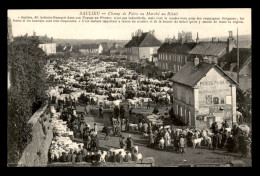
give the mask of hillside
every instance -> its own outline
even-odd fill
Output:
[[[107,42],[109,46],[112,46],[113,43],[116,43],[122,46],[123,45],[127,43],[129,41],[127,40],[117,40],[101,39],[92,40],[90,39],[54,39],[54,40],[58,46],[59,44],[63,45],[67,43],[74,45],[89,44],[95,43],[98,44],[103,42]]]

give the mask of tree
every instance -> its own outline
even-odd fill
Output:
[[[236,98],[237,100],[237,107],[239,112],[241,112],[244,118],[247,122],[251,122],[251,116],[252,104],[251,100],[250,93],[244,92],[239,88],[237,88]]]
[[[12,43],[8,47],[8,65],[10,69],[10,78],[11,86],[8,92],[8,163],[12,163],[16,164],[19,160],[21,156],[24,149],[31,140],[32,136],[31,133],[32,127],[28,125],[28,121],[32,115],[47,99],[46,91],[48,87],[46,69],[45,71],[44,66],[47,62],[47,57],[43,50],[38,47],[40,41],[35,37],[16,37]]]

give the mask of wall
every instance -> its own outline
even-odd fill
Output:
[[[186,54],[167,53],[160,52],[159,55],[159,64],[161,69],[166,70],[164,69],[169,70],[175,73],[177,72],[187,63],[188,59],[188,55]]]
[[[36,166],[43,167],[47,166],[48,160],[48,152],[53,136],[52,128],[50,123],[49,121],[50,117],[49,108],[45,111],[46,107],[48,106],[44,106],[36,112],[35,113],[31,118],[29,122],[33,124],[33,128],[32,132],[33,136],[31,143],[29,143],[25,149],[21,158],[19,162],[18,163],[18,167],[31,167]],[[46,116],[47,120],[43,123],[46,128],[47,134],[45,135],[43,131],[43,127],[40,121],[44,119]]]
[[[216,121],[220,127],[222,121],[227,120],[230,126],[232,122],[232,113],[233,115],[232,107],[233,99],[232,101],[233,96],[232,95],[231,84],[223,75],[220,71],[215,68],[213,68],[207,73],[205,77],[204,77],[198,82],[196,86],[198,87],[198,116],[200,117],[194,117],[196,118],[196,122],[200,127],[201,128],[209,128],[211,124],[212,123]]]
[[[39,44],[39,46],[47,55],[52,54],[56,54],[56,43],[47,43],[45,44]]]
[[[195,116],[194,101],[194,93],[192,88],[187,86],[182,85],[174,82],[173,87],[174,106],[174,110],[175,114],[178,114],[182,116],[182,121],[189,124],[189,125],[194,126],[195,124],[194,118],[191,118]],[[177,107],[181,107],[181,111],[180,113],[180,108]],[[187,111],[188,109],[188,113]]]
[[[156,54],[158,49],[159,49],[160,46],[155,46],[157,47],[140,47],[139,49],[139,53],[140,59],[147,59],[151,60],[153,54]]]

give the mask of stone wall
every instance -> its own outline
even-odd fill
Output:
[[[43,167],[47,166],[48,160],[48,152],[53,136],[52,127],[50,121],[50,116],[49,107],[48,109],[46,104],[45,106],[39,109],[31,118],[28,123],[32,123],[33,125],[32,133],[33,135],[31,143],[29,143],[25,149],[21,158],[19,162],[18,163],[18,167],[35,167],[33,166]]]

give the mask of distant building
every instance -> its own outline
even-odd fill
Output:
[[[135,34],[133,32],[132,34],[132,38],[125,46],[128,60],[137,62],[141,62],[141,60],[147,60],[151,61],[152,59],[153,54],[156,54],[157,52],[157,51],[162,44],[155,36],[154,33],[154,31],[155,30],[144,33],[139,29],[138,30]]]
[[[47,35],[46,33],[45,36],[36,36],[36,32],[33,32],[33,37],[34,37],[38,38],[40,42],[39,47],[48,55],[52,54],[56,54],[56,43],[54,42],[52,36],[50,39]]]
[[[119,50],[118,44],[117,43],[113,43],[112,47],[109,49],[111,55],[112,55],[118,52]]]
[[[200,42],[196,42],[198,43],[189,53],[192,59],[193,59],[196,57],[197,57],[201,60],[203,59],[205,62],[206,60],[210,63],[212,62],[220,64],[218,60],[226,54],[230,53],[235,46],[236,46],[236,42],[233,37],[232,31],[229,31],[229,36],[227,40],[227,42],[219,41],[214,37],[213,36],[212,41],[206,42],[202,41]]]
[[[108,42],[103,42],[101,43],[103,50],[103,52],[105,52],[109,51],[109,47],[107,43]]]
[[[202,62],[199,58],[195,58],[194,62],[190,61],[178,72],[172,77],[173,85],[173,98],[174,103],[173,105],[175,113],[181,117],[182,121],[190,126],[194,126],[201,129],[210,128],[213,122],[217,122],[220,127],[222,122],[226,119],[230,126],[232,125],[232,122],[236,122],[236,89],[237,83],[231,78],[215,63],[208,63]]]
[[[252,73],[251,54],[251,48],[239,48],[239,87],[244,91],[251,90],[252,86]],[[220,66],[225,72],[227,74],[235,80],[237,80],[237,68],[238,70],[237,63],[237,48],[233,48],[233,49],[230,53],[225,55],[221,58],[220,57],[220,62],[221,62]]]
[[[8,31],[7,38],[8,43],[9,45],[12,41],[13,43],[13,36],[12,27],[12,23],[11,18],[8,17],[7,20],[8,25],[8,29],[7,33]]]
[[[192,33],[190,32],[184,33],[186,32],[178,33],[178,37],[177,41],[174,36],[172,39],[166,38],[164,43],[162,45],[158,50],[158,67],[163,70],[169,70],[175,73],[179,71],[189,60],[189,52],[198,44],[192,40]],[[198,37],[197,35],[197,39],[198,41]]]
[[[102,45],[100,44],[83,44],[85,45],[81,45],[79,49],[80,52],[86,54],[101,54],[103,51]]]

